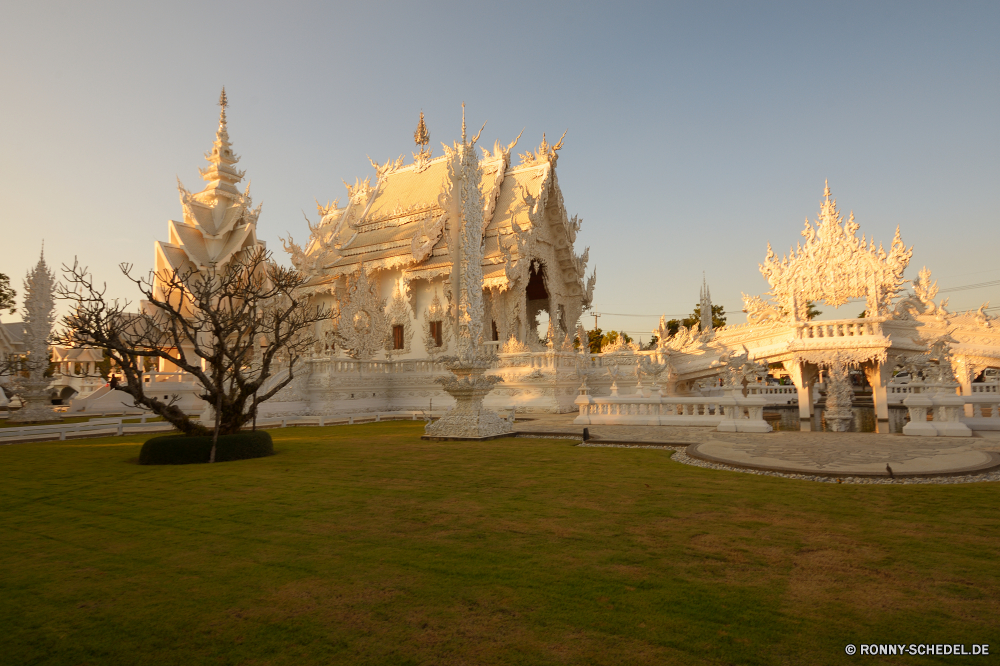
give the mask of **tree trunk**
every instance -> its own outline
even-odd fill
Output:
[[[212,448],[211,449],[209,463],[214,463],[215,461],[217,444],[221,421],[222,394],[221,389],[218,395],[215,418],[215,426],[213,436]]]

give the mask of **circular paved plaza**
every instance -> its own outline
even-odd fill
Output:
[[[709,427],[588,426],[592,445],[625,446],[667,446],[684,452],[679,460],[708,467],[727,468],[792,476],[864,479],[940,479],[962,476],[972,480],[1000,480],[1000,432],[976,432],[975,436],[960,438],[904,436],[895,434],[810,432],[723,433]],[[582,435],[584,426],[572,424],[576,414],[560,415],[530,415],[516,424],[520,435]]]

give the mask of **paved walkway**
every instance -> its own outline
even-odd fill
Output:
[[[1000,432],[984,432],[968,438],[917,437],[892,434],[807,432],[739,433],[721,433],[710,427],[640,426],[597,426],[588,426],[593,444],[663,445],[685,450],[686,456],[715,466],[774,472],[781,474],[839,477],[890,477],[887,466],[891,467],[893,476],[914,477],[941,475],[975,475],[1000,469]],[[519,433],[582,435],[583,427],[572,424],[575,414],[559,415],[529,415],[515,425]]]

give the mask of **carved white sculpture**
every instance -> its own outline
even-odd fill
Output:
[[[853,391],[849,379],[849,367],[842,354],[835,353],[826,365],[826,385],[827,389],[826,408],[824,412],[824,418],[829,429],[834,432],[845,432],[849,430],[853,421],[852,403],[853,399]]]
[[[807,301],[823,302],[836,308],[854,298],[866,297],[870,316],[878,316],[888,311],[890,300],[896,296],[903,281],[902,275],[912,255],[912,248],[907,249],[901,240],[898,226],[889,253],[880,244],[876,250],[874,239],[868,247],[865,238],[858,239],[855,234],[859,228],[852,212],[845,224],[826,184],[824,198],[815,228],[807,219],[802,235],[807,240],[778,261],[770,245],[764,263],[760,265],[760,271],[773,288],[770,293],[776,302],[772,307],[797,321],[807,319]],[[764,314],[760,302],[744,296],[748,315],[760,320]]]
[[[337,321],[336,335],[340,344],[351,358],[370,359],[378,351],[384,348],[390,335],[391,328],[385,313],[385,300],[379,297],[377,284],[370,279],[362,265],[357,276],[350,286],[347,297],[341,304],[340,315]]]
[[[411,345],[411,340],[413,336],[413,326],[409,307],[406,296],[401,289],[400,282],[402,281],[397,280],[394,287],[393,295],[386,310],[386,317],[391,331],[386,346],[387,355],[410,353]],[[403,346],[400,350],[394,348],[395,339],[391,329],[396,326],[403,326]]]
[[[452,336],[451,319],[446,308],[442,303],[439,293],[435,290],[431,302],[423,313],[423,336],[424,346],[428,354],[433,358],[441,354],[447,349]],[[431,323],[438,323],[441,327],[441,344],[439,345],[430,328]]]
[[[756,361],[750,357],[749,351],[744,347],[742,353],[731,353],[725,360],[724,387],[742,390],[745,383],[755,383],[767,376],[767,365]]]
[[[437,378],[445,391],[455,399],[457,405],[440,420],[427,424],[425,435],[439,437],[474,438],[492,437],[513,432],[513,413],[509,420],[502,419],[494,412],[482,407],[483,400],[496,383],[503,381],[500,376],[484,374],[492,365],[492,359],[483,352],[482,244],[483,224],[483,197],[480,187],[482,172],[475,148],[479,134],[467,141],[463,103],[462,143],[445,152],[452,158],[448,168],[453,170],[453,182],[460,183],[457,202],[460,216],[459,242],[457,358],[446,364],[454,376]]]

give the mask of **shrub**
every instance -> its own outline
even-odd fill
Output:
[[[139,456],[139,463],[152,465],[204,463],[208,462],[212,446],[212,436],[197,436],[167,435],[149,439],[144,443]],[[255,458],[274,455],[272,438],[264,429],[219,436],[216,451],[216,462],[220,462]]]

